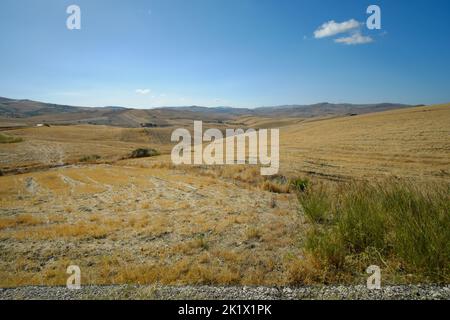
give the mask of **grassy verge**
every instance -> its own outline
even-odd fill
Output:
[[[384,273],[384,279],[396,282],[437,282],[448,283],[450,279],[450,186],[422,185],[394,180],[381,183],[353,183],[335,187],[315,185],[298,196],[307,220],[310,224],[310,229],[305,239],[305,246],[309,262],[308,273],[315,281],[334,282],[355,279],[356,275],[365,276],[365,269],[372,264],[380,266]]]

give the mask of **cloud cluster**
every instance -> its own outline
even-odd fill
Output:
[[[135,91],[137,94],[146,95],[150,93],[150,89],[136,89]]]
[[[330,21],[323,24],[315,31],[314,30],[314,35],[316,39],[323,38],[333,36],[341,33],[345,33],[356,29],[360,27],[361,23],[353,19],[348,20],[341,23],[337,23],[333,20]]]
[[[338,38],[334,40],[334,42],[339,43],[350,45],[364,44],[368,43],[373,42],[373,40],[370,36],[366,36],[362,35],[360,31],[354,32],[351,36]]]
[[[350,35],[334,39],[334,42],[349,45],[366,44],[374,41],[370,36],[364,36],[361,31],[361,28],[363,24],[354,19],[350,19],[350,20],[338,23],[333,20],[327,22],[323,24],[317,29],[314,32],[314,38],[319,39],[329,37],[344,33],[348,33]]]

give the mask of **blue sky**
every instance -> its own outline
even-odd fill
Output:
[[[351,0],[273,0],[69,0],[0,0],[0,96],[82,106],[116,105],[143,108],[162,106],[189,105],[252,107],[287,104],[306,104],[326,101],[359,103],[392,102],[426,104],[450,102],[450,0],[373,1]],[[338,25],[352,19],[363,24],[356,28],[329,37],[316,38],[314,34],[323,24],[333,20]],[[367,7],[372,4],[381,6],[382,30],[368,30],[365,25]],[[76,3],[81,9],[81,30],[67,30],[66,25],[66,7]],[[368,43],[346,44],[335,40],[361,36]]]

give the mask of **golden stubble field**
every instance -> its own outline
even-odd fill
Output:
[[[185,166],[175,167],[170,162],[170,128],[156,129],[130,129],[99,126],[73,126],[11,130],[8,134],[23,138],[23,142],[0,145],[0,168],[4,171],[25,167],[35,167],[35,171],[21,174],[8,174],[0,177],[0,287],[35,284],[44,285],[66,284],[66,267],[73,264],[81,266],[83,283],[109,284],[114,283],[217,284],[293,284],[298,278],[297,264],[305,258],[301,243],[307,224],[299,207],[296,195],[275,187],[283,178],[300,177],[335,181],[377,179],[394,176],[422,181],[450,182],[450,105],[406,109],[359,116],[330,119],[282,119],[280,143],[281,176],[263,180],[259,175],[259,168],[250,166],[195,167]],[[151,158],[120,160],[123,156],[139,147],[151,147],[161,151],[163,155]],[[241,123],[254,124],[274,124],[265,119],[244,118]],[[99,155],[100,160],[83,162],[78,160],[89,155]],[[61,167],[51,167],[66,163]]]
[[[298,125],[288,126],[281,129],[280,146],[282,170],[294,174],[301,172],[315,176],[333,179],[378,178],[393,176],[430,180],[450,181],[450,104],[428,107],[420,107],[320,121],[311,121]]]

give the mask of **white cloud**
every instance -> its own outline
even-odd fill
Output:
[[[135,91],[137,94],[146,95],[150,93],[150,89],[136,89]]]
[[[323,24],[318,29],[314,31],[314,36],[316,39],[333,36],[341,33],[350,32],[348,31],[354,30],[360,27],[361,25],[362,24],[354,19],[350,19],[350,20],[342,22],[343,23],[337,23],[333,20],[327,22]]]
[[[354,33],[351,36],[338,38],[334,40],[337,43],[342,43],[347,45],[351,45],[364,44],[373,42],[373,39],[369,36],[365,36],[360,33],[359,31]]]

